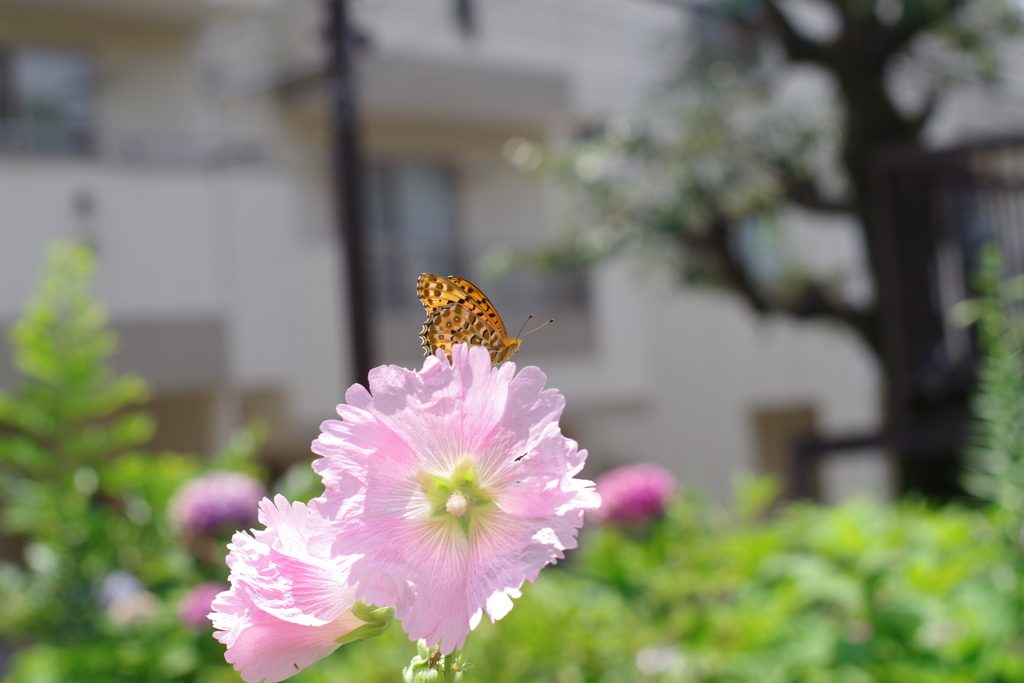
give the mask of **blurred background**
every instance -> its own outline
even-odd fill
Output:
[[[297,498],[317,495],[308,446],[351,384],[382,363],[419,368],[423,309],[414,292],[419,273],[465,276],[487,292],[513,335],[529,314],[556,322],[527,337],[514,363],[538,365],[568,400],[562,430],[590,451],[585,477],[638,461],[660,465],[660,477],[738,511],[726,535],[691,501],[650,513],[662,527],[601,532],[578,573],[600,580],[585,590],[557,575],[508,620],[525,653],[540,653],[553,594],[577,595],[575,609],[619,624],[619,640],[606,644],[581,625],[574,646],[538,660],[558,683],[587,680],[975,680],[980,651],[1010,653],[988,680],[1024,680],[1019,654],[1020,554],[1021,485],[970,489],[996,504],[984,525],[959,507],[936,516],[926,507],[806,507],[761,528],[777,497],[839,504],[852,498],[964,500],[964,451],[981,443],[972,409],[984,347],[973,324],[990,311],[985,449],[1002,457],[981,468],[996,480],[1020,469],[1019,330],[998,316],[1019,310],[1024,284],[993,284],[1024,269],[1024,4],[1011,0],[0,0],[0,437],[0,584],[1,671],[22,651],[14,681],[105,680],[97,671],[135,671],[108,680],[231,680],[202,615],[224,578],[223,547],[232,529],[249,525],[264,484]],[[767,644],[740,674],[738,653],[809,605],[820,610],[800,634]],[[47,641],[82,614],[75,605],[105,605],[58,667]],[[118,338],[110,376],[101,367],[113,344],[83,292],[94,260],[93,290]],[[802,644],[789,675],[758,677],[789,642]],[[230,488],[237,504],[205,527],[203,502]],[[687,669],[676,639],[727,655]],[[915,678],[902,669],[879,673],[899,655],[952,678]],[[835,660],[802,660],[824,630],[835,636]],[[195,586],[207,586],[186,629],[173,614]],[[114,652],[87,675],[77,668],[98,638]],[[958,631],[948,625],[999,613],[999,631]],[[883,607],[908,586],[924,592],[894,617]],[[207,467],[237,476],[181,494]],[[735,496],[738,475],[773,474],[779,487],[752,484]],[[511,657],[494,636],[482,635],[481,658]],[[957,576],[931,577],[951,555],[968,558]],[[871,555],[900,561],[890,576],[858,561]],[[684,625],[674,615],[681,604],[714,606]],[[48,243],[78,241],[92,253],[54,250],[46,272]],[[787,605],[751,634],[770,599]],[[824,603],[822,597],[855,593],[868,602]],[[363,669],[390,681],[375,658],[364,655]],[[969,606],[942,601],[962,584]],[[1003,262],[982,256],[989,241],[1000,246]],[[509,662],[491,669],[520,680]],[[788,603],[782,584],[805,591]],[[988,262],[988,290],[975,277]],[[736,554],[748,542],[763,553]]]
[[[735,110],[764,111],[765,99],[777,100],[809,119],[806,129],[834,140],[801,175],[790,196],[755,189],[761,199],[736,211],[730,248],[753,274],[776,283],[807,272],[826,282],[841,306],[874,311],[880,272],[858,220],[868,209],[839,201],[852,196],[841,164],[845,94],[830,71],[780,49],[779,24],[756,0],[712,3],[645,0],[351,0],[345,46],[353,67],[362,164],[359,173],[363,273],[350,279],[335,199],[345,181],[333,170],[330,3],[314,0],[1,0],[0,5],[0,326],[9,326],[25,308],[51,239],[80,239],[98,253],[97,297],[108,307],[121,341],[114,367],[141,373],[153,386],[154,446],[211,454],[244,422],[260,417],[270,428],[264,456],[276,471],[308,455],[308,443],[357,374],[351,356],[356,335],[368,338],[372,362],[418,366],[421,310],[413,285],[419,272],[467,276],[488,292],[513,333],[530,312],[557,322],[528,338],[515,362],[540,365],[568,399],[564,430],[590,449],[594,471],[634,460],[656,461],[722,499],[735,472],[755,470],[793,479],[790,443],[799,436],[864,438],[854,457],[825,457],[805,489],[831,501],[863,489],[885,498],[905,485],[888,446],[870,438],[885,428],[885,370],[877,353],[839,315],[798,322],[789,303],[750,306],[731,280],[717,290],[682,286],[663,243],[646,252],[608,234],[609,218],[583,218],[572,207],[612,154],[651,131],[665,133],[682,166],[723,149],[686,149],[674,132],[703,130],[678,113],[709,92]],[[919,142],[919,150],[981,143],[1020,131],[1024,98],[1016,29],[983,25],[993,39],[1007,35],[986,76],[970,72],[963,46],[917,35],[953,16],[936,5],[933,17],[907,28],[924,57],[898,53],[879,74],[909,121],[928,106],[925,124],[880,142]],[[789,23],[826,44],[839,28],[833,4],[787,1]],[[547,269],[530,268],[522,253],[563,239],[573,229],[591,257],[548,259]],[[576,188],[544,174],[550,149],[572,150]],[[686,182],[647,164],[647,194],[687,195]],[[619,233],[666,232],[637,212],[644,199],[629,198],[634,216],[612,225]],[[835,207],[806,202],[807,177],[830,187]],[[792,136],[778,166],[800,166],[806,145]],[[8,353],[0,349],[0,387],[15,382]],[[744,142],[718,140],[740,165],[746,165]],[[943,312],[959,283],[939,301],[909,301]],[[644,166],[643,154],[625,150],[626,165]],[[369,309],[353,326],[352,297]],[[875,26],[905,28],[895,15]],[[907,209],[926,214],[928,199]]]

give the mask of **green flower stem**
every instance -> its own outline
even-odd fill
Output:
[[[462,648],[453,652],[450,658],[453,663],[453,668],[455,672],[460,673],[472,668],[474,668],[472,664],[468,662],[468,655],[467,655],[469,641],[472,634],[469,634],[464,641]]]
[[[463,672],[472,666],[465,660],[465,647],[461,650],[456,650],[446,656],[441,654],[439,648],[428,648],[424,640],[420,640],[417,644],[418,651],[409,664],[403,671],[403,683],[456,683],[462,680]]]

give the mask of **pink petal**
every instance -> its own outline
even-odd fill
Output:
[[[297,624],[277,618],[261,610],[236,586],[219,597],[213,604],[215,611],[211,617],[218,632],[213,635],[227,646],[226,660],[234,665],[246,683],[256,683],[265,679],[267,683],[276,683],[293,675],[302,669],[330,654],[340,645],[335,641],[364,623],[350,612],[344,612],[333,621],[323,625],[313,626]]]
[[[235,533],[228,558],[232,583],[244,581],[249,596],[258,608],[281,619],[301,624],[318,625],[332,622],[344,611],[350,609],[354,601],[352,589],[348,588],[346,570],[343,564],[329,559],[325,553],[318,557],[309,551],[308,540],[329,530],[323,519],[314,515],[301,503],[290,504],[281,495],[272,503],[268,498],[262,502],[260,517],[268,526],[253,537],[243,532]]]
[[[313,449],[323,457],[313,466],[324,477],[326,492],[309,507],[329,521],[333,530],[317,538],[318,551],[352,559],[351,577],[358,580],[357,596],[371,603],[392,605],[412,639],[425,638],[430,646],[439,643],[446,654],[459,647],[485,611],[494,620],[506,615],[525,580],[534,581],[542,567],[562,557],[565,549],[574,547],[584,511],[597,508],[600,501],[590,481],[575,479],[587,455],[562,434],[557,424],[565,401],[555,390],[544,390],[545,375],[535,368],[526,368],[517,375],[511,362],[493,369],[487,349],[456,345],[450,365],[441,352],[427,359],[420,373],[394,367],[377,368],[370,376],[370,392],[354,386],[347,395],[349,406],[338,406],[342,421],[327,421]],[[486,496],[497,506],[466,534],[449,518],[435,517],[436,506],[423,491],[423,477],[446,477],[468,459]]]
[[[235,665],[245,681],[281,681],[338,648],[336,640],[364,623],[350,612],[354,601],[354,589],[348,585],[347,564],[320,551],[312,539],[331,530],[325,520],[301,503],[290,504],[279,495],[273,502],[266,498],[260,505],[260,518],[268,527],[250,534],[237,532],[229,546],[230,588],[214,600],[210,617],[217,632],[213,635],[227,646],[226,659]]]

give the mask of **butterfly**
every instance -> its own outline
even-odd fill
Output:
[[[425,353],[429,355],[442,348],[450,360],[452,345],[462,343],[483,346],[489,350],[493,364],[498,364],[508,360],[517,352],[522,342],[521,338],[510,338],[500,316],[493,305],[480,289],[465,279],[453,276],[447,278],[425,273],[418,278],[417,293],[428,315],[420,335]]]

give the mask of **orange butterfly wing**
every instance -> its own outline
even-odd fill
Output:
[[[464,291],[480,311],[501,334],[504,338],[508,338],[507,332],[502,319],[493,305],[480,289],[465,279],[453,276],[449,276],[448,280],[456,285]]]
[[[421,274],[417,284],[417,293],[427,312],[427,319],[420,334],[425,352],[428,356],[440,348],[451,358],[451,348],[454,344],[465,343],[488,348],[494,365],[508,360],[518,349],[522,340],[509,338],[502,320],[494,307],[480,289],[465,279],[454,277],[445,278],[431,274]]]

